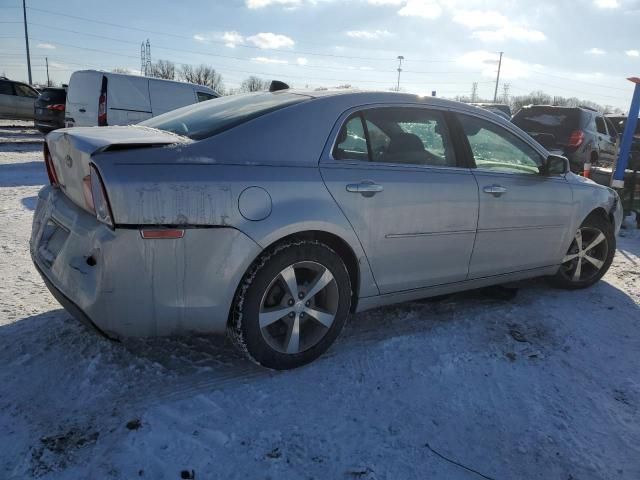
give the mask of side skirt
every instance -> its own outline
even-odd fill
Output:
[[[448,294],[510,282],[543,276],[553,275],[558,271],[559,265],[545,267],[506,274],[469,280],[453,283],[422,288],[377,296],[360,298],[358,302],[357,312],[363,311],[387,305]]]

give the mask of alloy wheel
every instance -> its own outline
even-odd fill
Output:
[[[605,235],[600,229],[589,227],[583,227],[578,230],[570,247],[562,262],[561,272],[568,279],[573,282],[585,282],[597,276],[605,264],[608,253],[608,243]]]
[[[339,302],[339,293],[337,283],[331,272],[321,264],[310,261],[303,261],[291,265],[283,269],[269,284],[261,300],[258,320],[262,336],[269,345],[278,352],[288,354],[296,354],[309,349],[318,344],[330,329],[335,320]]]

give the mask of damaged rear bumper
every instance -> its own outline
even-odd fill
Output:
[[[221,333],[225,331],[229,312],[236,288],[253,259],[259,254],[260,248],[254,241],[234,228],[220,227],[187,229],[182,239],[142,239],[138,228],[118,228],[111,230],[72,202],[58,189],[46,187],[40,191],[33,224],[30,248],[33,261],[52,294],[74,316],[112,338],[181,335],[191,333]]]

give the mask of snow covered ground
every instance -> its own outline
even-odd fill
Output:
[[[223,339],[160,340],[124,346],[94,335],[67,314],[49,294],[29,260],[28,241],[37,191],[46,178],[38,136],[27,129],[0,127],[0,479],[234,479],[639,479],[640,475],[640,231],[624,231],[614,265],[603,281],[589,291],[567,292],[553,290],[540,280],[523,284],[515,300],[496,300],[474,291],[443,300],[410,303],[357,315],[328,354],[306,368],[284,373],[267,372],[241,359]]]

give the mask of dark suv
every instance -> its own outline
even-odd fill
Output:
[[[66,98],[66,92],[65,88],[46,87],[42,92],[35,102],[34,122],[35,126],[41,133],[45,134],[53,130],[60,128],[64,128],[65,108]]]
[[[534,138],[552,153],[557,153],[565,156],[569,159],[572,171],[579,173],[583,171],[585,162],[589,162],[593,165],[610,166],[615,162],[618,150],[618,134],[613,124],[597,111],[584,107],[565,107],[534,105],[521,108],[513,117],[512,122]]]

